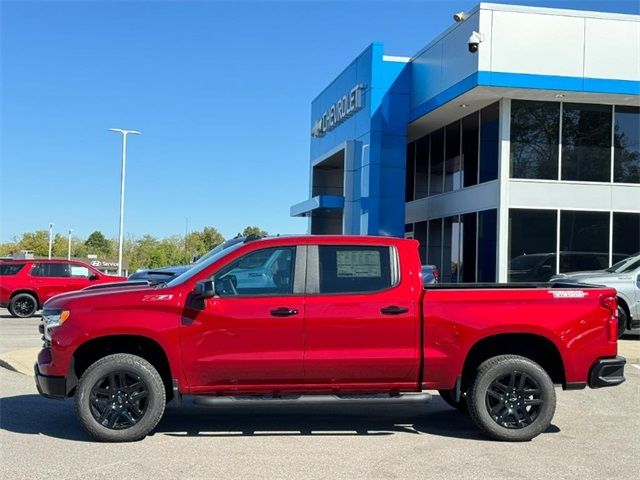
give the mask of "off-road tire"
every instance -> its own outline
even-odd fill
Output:
[[[20,318],[28,318],[34,315],[38,308],[38,301],[34,296],[28,293],[19,293],[11,299],[8,309],[12,316]],[[25,308],[28,304],[29,308]]]
[[[463,413],[468,413],[468,408],[466,398],[461,396],[459,401],[455,401],[455,390],[438,390],[441,397],[447,404],[454,408]]]
[[[468,393],[467,402],[470,416],[476,424],[486,435],[495,440],[516,442],[529,441],[546,430],[549,426],[554,415],[556,406],[556,398],[553,383],[546,371],[538,364],[527,358],[515,355],[501,355],[489,359],[482,363],[478,369],[474,382]],[[514,428],[509,428],[498,423],[491,415],[489,411],[488,389],[505,376],[510,374],[520,375],[524,374],[537,384],[540,399],[543,403],[536,410],[536,414],[532,421],[525,426]]]
[[[626,331],[626,329],[628,321],[628,317],[625,309],[620,305],[618,305],[618,327],[617,338],[620,338]]]
[[[91,365],[82,375],[77,386],[75,397],[75,409],[76,415],[83,429],[97,440],[107,442],[128,442],[140,440],[153,430],[161,419],[165,409],[166,399],[165,387],[159,373],[147,360],[134,355],[121,353],[107,356],[100,359]],[[145,412],[134,425],[121,429],[112,429],[98,422],[92,413],[90,402],[92,390],[101,379],[113,372],[123,372],[138,377],[144,384],[148,393]]]

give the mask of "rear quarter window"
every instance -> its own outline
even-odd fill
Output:
[[[12,264],[2,263],[4,264],[0,264],[0,276],[10,276],[15,275],[26,265],[24,264]]]
[[[319,287],[320,293],[359,293],[379,291],[390,288],[396,283],[392,275],[391,252],[390,247],[364,246],[318,246],[319,258]]]

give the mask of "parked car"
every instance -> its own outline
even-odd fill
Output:
[[[24,318],[32,316],[48,299],[58,294],[82,289],[88,286],[104,283],[125,281],[126,277],[105,275],[91,266],[79,261],[27,259],[29,260],[0,260],[0,307],[7,307],[12,316]]]
[[[159,422],[170,399],[180,406],[183,394],[194,395],[197,405],[210,405],[222,396],[250,395],[294,402],[302,395],[326,395],[328,391],[344,401],[403,396],[422,402],[431,397],[422,390],[438,389],[445,400],[457,408],[467,407],[472,420],[491,438],[512,441],[529,440],[549,428],[556,406],[554,383],[567,390],[613,386],[624,382],[624,358],[617,356],[616,290],[586,286],[552,288],[548,285],[495,284],[471,287],[441,284],[423,286],[417,242],[413,240],[359,236],[300,236],[267,238],[240,242],[215,254],[164,285],[154,287],[131,282],[60,295],[46,302],[40,327],[45,343],[35,366],[36,385],[42,396],[61,399],[75,395],[76,411],[81,426],[95,438],[104,441],[133,441],[145,437]],[[242,275],[243,265],[267,264],[276,252],[282,260],[278,280],[256,287],[252,277]]]
[[[556,272],[556,253],[535,253],[533,254],[523,254],[512,259],[509,266],[509,280],[513,282],[544,282],[549,281]],[[560,252],[560,272],[577,271],[590,271],[604,269],[609,265],[609,257],[608,253],[591,252]],[[614,254],[613,261],[616,262],[623,259],[626,255]]]
[[[434,284],[439,282],[439,270],[436,265],[423,265],[421,268],[423,282],[425,285],[430,284]]]
[[[602,285],[617,289],[619,325],[618,336],[622,335],[627,331],[640,333],[640,252],[623,260],[606,269],[588,272],[573,272],[556,275],[551,280],[566,283],[572,282],[586,284]]]
[[[128,280],[134,280],[138,281],[142,280],[146,280],[151,284],[156,284],[166,282],[181,274],[198,263],[205,261],[210,257],[227,248],[236,244],[244,241],[246,237],[239,236],[228,240],[217,246],[204,255],[197,259],[193,264],[185,265],[179,265],[163,267],[152,269],[141,270],[129,275]]]

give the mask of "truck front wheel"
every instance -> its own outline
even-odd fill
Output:
[[[470,416],[481,430],[491,438],[502,441],[528,441],[545,431],[549,426],[556,409],[556,397],[552,380],[542,367],[528,358],[514,355],[502,355],[488,359],[479,366],[474,383],[469,392],[467,400]]]
[[[143,358],[129,354],[114,354],[102,358],[91,365],[80,378],[76,392],[75,411],[81,425],[89,434],[98,440],[110,442],[124,442],[140,440],[155,428],[164,413],[165,405],[165,389],[162,379],[155,368]]]

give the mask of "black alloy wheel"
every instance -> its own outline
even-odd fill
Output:
[[[141,440],[155,428],[164,413],[166,401],[166,386],[155,367],[145,359],[132,354],[118,353],[101,358],[88,367],[81,376],[75,391],[75,411],[81,425],[91,436],[100,441],[113,442],[125,442]]]
[[[513,371],[508,374],[495,379],[486,390],[486,407],[493,420],[500,426],[511,429],[520,429],[531,425],[540,414],[544,401],[541,397],[541,388],[534,378],[521,371]]]
[[[146,413],[148,403],[149,391],[147,386],[140,376],[128,371],[118,370],[101,377],[93,386],[90,393],[90,405],[91,413],[96,421],[101,425],[110,429],[119,430],[130,428],[139,422]]]
[[[13,315],[20,318],[27,318],[33,316],[37,310],[38,306],[37,300],[33,295],[26,293],[20,293],[13,297],[10,303],[9,308],[9,312]]]

